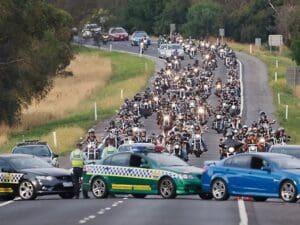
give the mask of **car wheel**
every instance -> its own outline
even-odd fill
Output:
[[[60,193],[59,196],[64,199],[72,199],[74,197],[74,193],[73,192],[70,192],[66,193]]]
[[[167,177],[166,177],[162,179],[159,184],[159,191],[162,197],[166,199],[172,199],[176,197],[176,187],[174,182],[171,178]]]
[[[131,195],[135,198],[144,198],[148,195],[144,194],[133,194]]]
[[[287,181],[283,182],[280,188],[280,195],[282,200],[286,202],[296,202],[297,200],[297,191],[295,186],[293,182],[291,181]]]
[[[265,197],[259,197],[255,196],[257,197],[253,197],[254,200],[258,202],[263,202],[267,200],[269,198]]]
[[[108,195],[108,188],[106,182],[101,178],[99,177],[94,179],[91,185],[92,185],[92,192],[96,199],[97,198],[106,198]]]
[[[204,200],[211,200],[213,197],[214,196],[210,193],[199,193],[199,197]]]
[[[29,181],[28,180],[24,180],[20,183],[19,188],[19,195],[21,199],[26,200],[32,200],[36,198],[36,194],[34,185]]]
[[[223,201],[221,200],[226,200],[230,197],[229,196],[226,183],[221,179],[217,179],[212,182],[211,192],[212,194],[215,199],[216,200]]]

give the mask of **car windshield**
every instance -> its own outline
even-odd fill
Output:
[[[176,166],[188,166],[188,164],[179,158],[175,156],[167,154],[155,153],[147,154],[147,156],[157,164],[157,166],[161,167]]]
[[[12,164],[15,169],[20,170],[24,169],[41,168],[52,168],[52,166],[46,162],[38,158],[34,157],[16,157],[14,158],[10,158],[9,160],[11,164]]]
[[[147,38],[147,34],[144,32],[137,32],[137,34],[136,32],[134,36],[137,37],[142,37],[146,36]]]
[[[279,156],[274,156],[270,157],[270,160],[274,162],[279,168],[284,169],[300,169],[300,160],[294,157],[286,155],[281,155]]]
[[[173,49],[180,49],[182,47],[179,45],[171,45],[170,48]]]
[[[274,148],[273,147],[272,152],[276,153],[280,153],[289,155],[293,156],[297,158],[300,158],[300,148],[290,148],[286,147],[282,148],[281,147],[279,148]]]
[[[13,151],[14,154],[25,154],[32,155],[40,157],[50,157],[51,155],[51,153],[48,147],[49,146],[43,145],[38,145],[34,146],[30,145],[31,146],[22,146],[16,147]]]
[[[122,28],[115,28],[117,29],[113,29],[112,32],[113,33],[126,33],[126,31]]]
[[[150,152],[153,151],[151,152],[155,151],[155,150],[154,146],[133,146],[131,147],[132,151],[145,151]]]

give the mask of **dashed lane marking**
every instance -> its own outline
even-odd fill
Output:
[[[244,201],[241,199],[239,199],[238,202],[239,213],[240,217],[240,221],[239,225],[248,225],[248,218],[245,205]]]

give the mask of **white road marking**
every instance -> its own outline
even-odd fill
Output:
[[[94,215],[91,215],[90,214],[89,219],[93,219],[97,216]]]
[[[86,223],[86,221],[84,220],[80,220],[79,223],[82,224]]]
[[[123,203],[123,201],[119,200],[121,201],[118,201],[119,204]]]
[[[112,208],[113,207],[119,206],[118,205],[117,201],[116,203],[112,204]]]
[[[106,207],[106,208],[104,209],[108,211],[112,209],[110,207]]]
[[[1,207],[5,206],[14,202],[14,200],[9,200],[11,201],[7,201],[0,204],[0,208]]]
[[[122,199],[126,200],[129,198],[125,197]]]
[[[248,225],[248,218],[245,205],[244,201],[241,199],[239,199],[238,202],[239,213],[240,217],[240,221],[239,225]]]
[[[104,214],[104,212],[105,211],[101,210],[96,213],[100,215]]]

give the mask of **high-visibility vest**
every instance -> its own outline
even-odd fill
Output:
[[[83,153],[78,149],[74,149],[76,150],[72,151],[70,156],[72,167],[77,167],[82,168],[84,164],[84,158]]]

